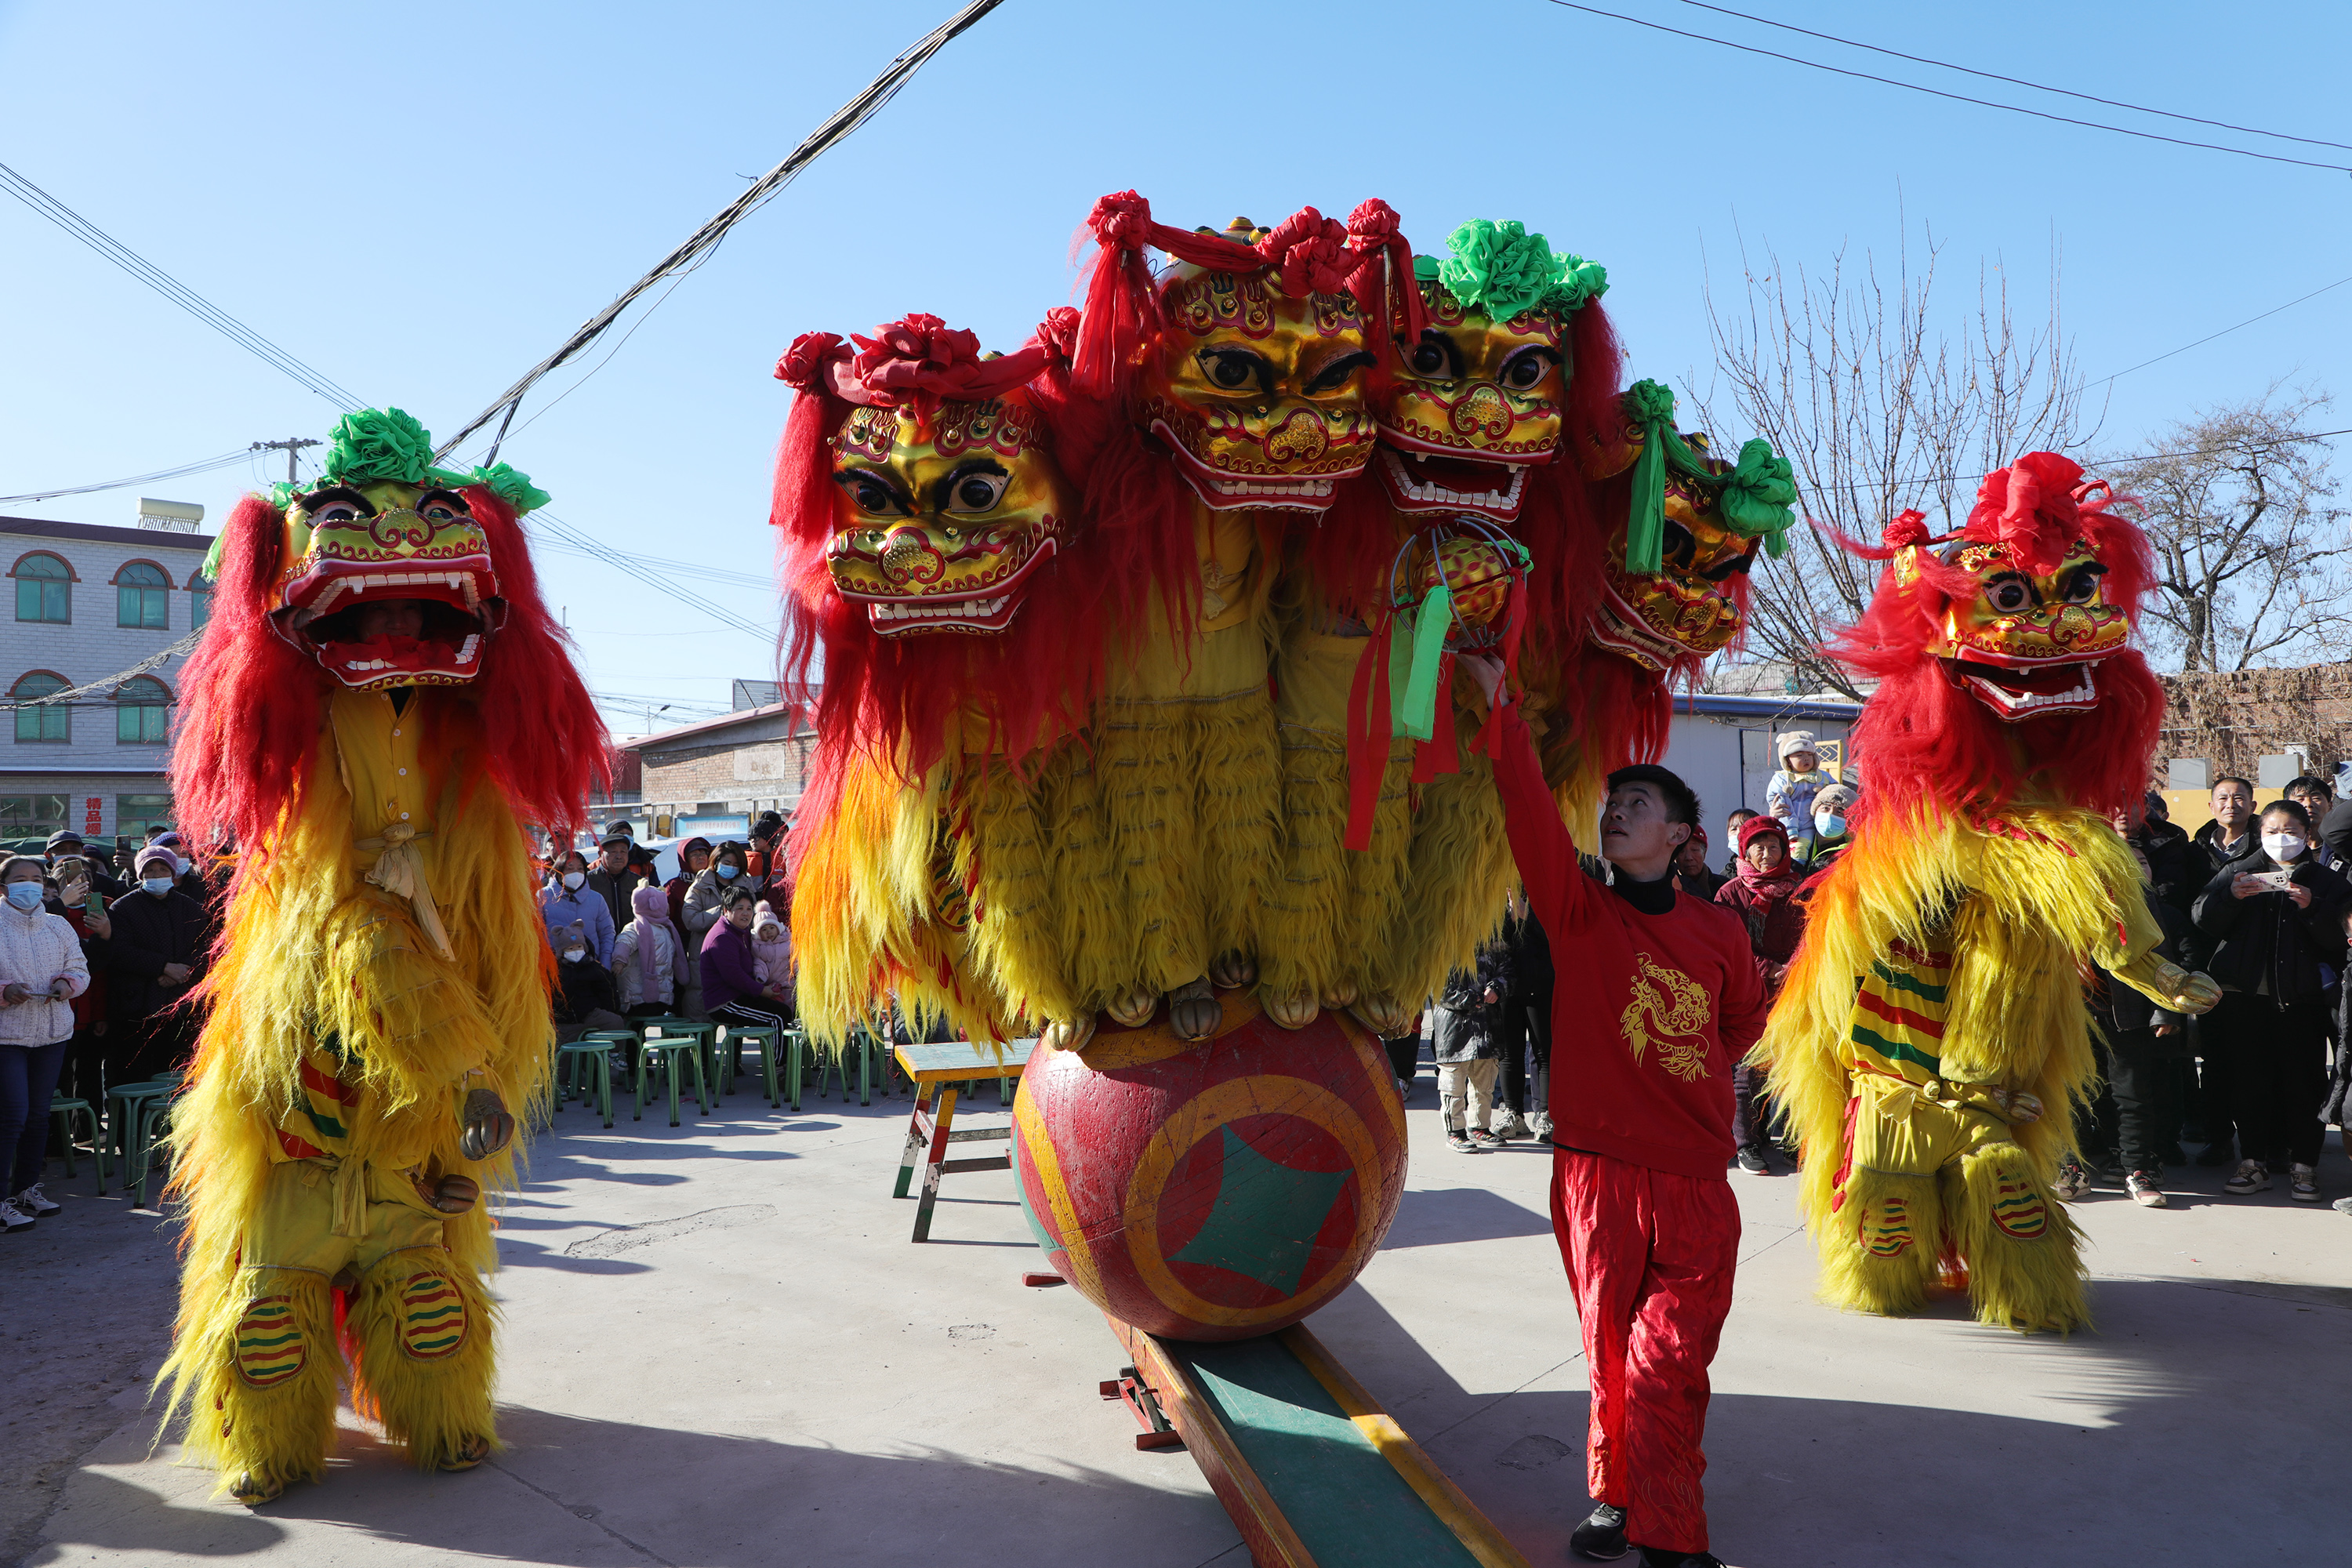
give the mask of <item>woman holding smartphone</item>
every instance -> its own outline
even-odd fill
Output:
[[[2342,917],[2352,905],[2352,883],[2314,858],[2310,818],[2302,805],[2284,799],[2265,808],[2258,822],[2257,844],[2222,866],[2195,901],[2194,923],[2216,943],[2206,969],[2224,990],[2221,1004],[2202,1022],[2205,1049],[2228,1060],[2242,1158],[2224,1190],[2241,1196],[2268,1190],[2278,1166],[2285,1165],[2295,1201],[2317,1202],[2315,1166],[2326,1131],[2318,1118],[2327,1089],[2324,965],[2340,968],[2347,950]]]
[[[0,870],[0,1159],[7,1163],[4,1185],[0,1185],[0,1232],[21,1229],[59,1207],[41,1191],[50,1100],[74,1027],[72,1000],[87,990],[89,977],[79,938],[66,920],[45,910],[47,866],[40,858],[16,855]]]

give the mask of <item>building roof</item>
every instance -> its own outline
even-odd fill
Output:
[[[55,521],[0,516],[0,535],[25,536],[127,545],[151,550],[193,551],[201,553],[209,550],[215,536],[157,529],[126,528]]]
[[[780,702],[731,712],[718,717],[616,742],[616,752],[644,752],[692,742],[704,743],[731,729],[787,715],[793,705]],[[807,733],[795,721],[788,727],[788,733]]]
[[[1811,718],[1851,721],[1859,716],[1863,704],[1832,693],[1789,695],[1749,695],[1714,692],[1679,693],[1674,699],[1674,712],[1731,718]]]

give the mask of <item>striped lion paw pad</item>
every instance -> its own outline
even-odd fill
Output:
[[[1895,1258],[1912,1247],[1916,1239],[1906,1197],[1891,1194],[1864,1203],[1858,1224],[1857,1239],[1863,1249],[1873,1257],[1884,1259]]]
[[[247,1304],[235,1329],[236,1365],[238,1376],[247,1386],[257,1390],[270,1388],[297,1376],[307,1362],[307,1342],[289,1297],[279,1295],[256,1299]]]
[[[399,1313],[401,1349],[412,1359],[422,1361],[441,1360],[457,1352],[464,1343],[468,1321],[465,1302],[454,1281],[441,1273],[423,1273],[411,1278],[402,1286]]]

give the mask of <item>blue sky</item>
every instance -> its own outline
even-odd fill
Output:
[[[555,495],[554,511],[697,597],[772,626],[765,487],[788,395],[770,371],[791,337],[929,310],[1009,348],[1070,290],[1069,237],[1098,194],[1138,187],[1165,221],[1192,224],[1389,199],[1424,251],[1465,216],[1517,217],[1610,268],[1609,304],[1641,375],[1704,382],[1710,355],[1702,291],[1738,289],[1738,237],[1816,267],[1840,248],[1892,256],[1907,217],[1940,238],[1956,310],[1980,260],[2006,269],[2029,312],[2062,252],[2066,327],[2093,380],[2175,348],[2352,272],[2352,178],[2056,125],[1822,74],[1529,0],[1457,7],[1295,0],[1244,7],[1012,0],[938,57],[879,116],[748,222],[584,384],[575,364],[541,384],[502,453]],[[450,431],[737,194],[952,4],[268,5],[0,4],[0,159],[201,293],[352,391]],[[335,411],[10,201],[0,201],[0,495],[105,479],[331,426]],[[2344,8],[2288,3],[2237,26],[2189,4],[1871,6],[1816,0],[1754,0],[1760,15],[1922,55],[2210,118],[2352,142],[2352,119],[2315,63],[2344,55]],[[730,679],[772,676],[772,647],[590,560],[550,551],[541,563],[617,731],[725,707]],[[2335,390],[2352,333],[2352,286],[2114,383],[2101,444],[2117,451],[2202,405],[2252,396],[2282,376]],[[1671,0],[1612,0],[1608,9],[1942,87],[2193,137],[2204,132],[1801,40]],[[282,473],[282,458],[150,487],[224,515],[240,490]],[[9,506],[22,515],[128,524],[137,489]]]

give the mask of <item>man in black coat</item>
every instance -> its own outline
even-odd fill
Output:
[[[634,859],[640,852],[627,831],[629,824],[619,823],[603,838],[597,861],[587,873],[585,891],[602,899],[611,912],[615,934],[634,918],[633,896],[637,888],[652,880],[651,871],[640,872]]]
[[[1496,1100],[1503,1117],[1496,1130],[1501,1136],[1550,1138],[1551,1125],[1544,1098],[1550,1046],[1549,1030],[1556,980],[1548,937],[1517,889],[1513,890],[1504,929],[1504,945],[1508,956],[1510,982],[1496,1030],[1502,1056]],[[1535,1073],[1528,1072],[1528,1056],[1534,1059]]]
[[[140,1081],[184,1066],[193,1047],[199,1019],[193,1010],[182,1005],[207,966],[215,933],[214,919],[204,904],[181,890],[179,865],[170,849],[152,844],[140,852],[133,865],[140,885],[113,902],[108,910],[112,932],[103,945],[109,980],[107,1077],[111,1083]]]
[[[2311,1178],[2326,1131],[2317,1119],[2326,1094],[2325,968],[2341,967],[2346,949],[2343,918],[2352,904],[2352,883],[2311,856],[2307,816],[2299,805],[2281,801],[2268,808],[2255,827],[2255,848],[2220,869],[2195,902],[2194,921],[2212,945],[2204,968],[2223,989],[2221,1002],[2202,1021],[2207,1061],[2220,1064],[2230,1088],[2230,1114],[2242,1158],[2226,1189],[2240,1195],[2267,1189],[2279,1164],[2289,1167],[2297,1201],[2317,1200]],[[2209,1156],[2227,1144],[2209,1106],[2209,1135],[2215,1139],[2199,1163],[2219,1163]],[[2268,885],[2266,879],[2284,873],[2289,884],[2283,891]]]

